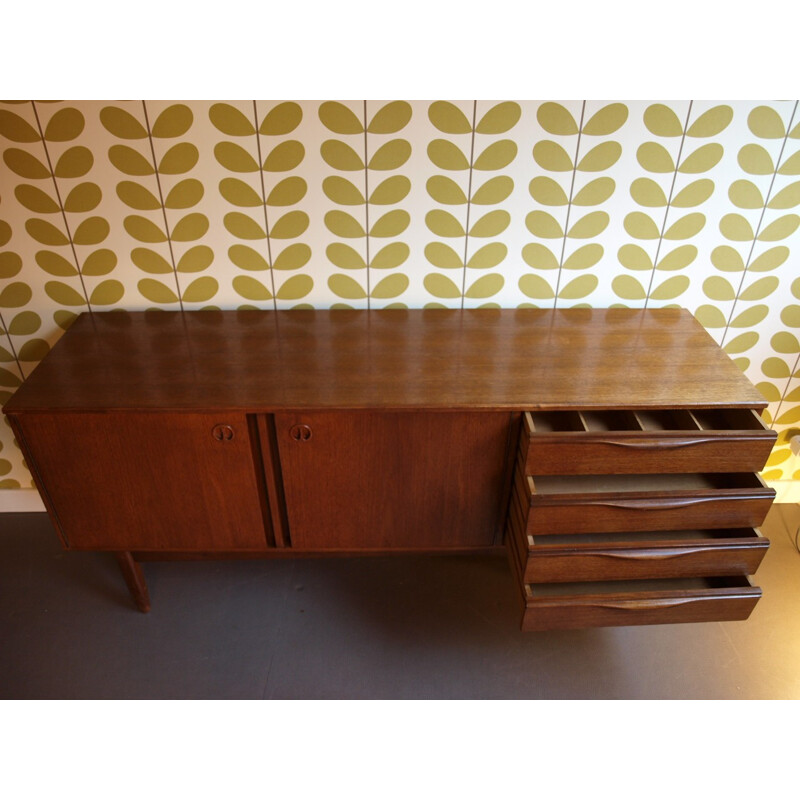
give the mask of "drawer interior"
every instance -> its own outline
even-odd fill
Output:
[[[690,593],[724,589],[753,590],[752,585],[746,576],[728,576],[724,577],[704,577],[595,582],[577,583],[555,583],[528,585],[531,596],[535,599],[582,596],[625,595],[652,593]]]
[[[766,427],[757,412],[747,409],[704,409],[702,410],[693,410],[691,414],[702,430],[747,430],[764,431]]]
[[[729,489],[747,489],[760,490],[764,488],[756,475],[749,473],[690,473],[662,474],[651,474],[625,475],[547,475],[534,478],[528,477],[528,481],[533,483],[536,495],[571,494],[587,494],[641,492],[673,492],[677,493]]]
[[[579,534],[557,534],[541,537],[540,544],[548,546],[575,546],[599,544],[634,543],[639,544],[668,542],[707,542],[711,544],[716,540],[741,540],[742,542],[763,540],[760,535],[754,528],[736,528],[734,529],[705,529],[627,532]]]

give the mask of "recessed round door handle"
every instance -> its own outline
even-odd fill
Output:
[[[235,433],[232,426],[225,424],[218,424],[213,427],[211,432],[214,439],[221,442],[225,442],[233,440]]]
[[[292,439],[298,442],[306,442],[312,438],[312,430],[307,424],[298,424],[291,427],[289,433]]]

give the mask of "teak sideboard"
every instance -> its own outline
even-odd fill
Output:
[[[140,562],[153,559],[338,553],[485,552],[506,548],[511,566],[510,590],[519,594],[522,630],[746,619],[762,593],[750,580],[769,544],[758,530],[775,495],[758,477],[776,437],[759,419],[765,400],[687,311],[671,309],[284,311],[111,312],[82,314],[4,408],[64,548],[115,552],[132,595],[142,612],[151,607]]]

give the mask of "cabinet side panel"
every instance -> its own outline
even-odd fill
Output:
[[[265,550],[268,545],[247,419],[244,414],[219,415],[122,412],[92,413],[38,413],[25,416],[24,436],[64,533],[73,549],[148,550]],[[214,436],[215,425],[226,427],[222,440]]]
[[[507,412],[340,412],[304,413],[275,414],[276,427],[293,548],[301,549],[374,549],[453,548],[493,546],[501,508],[507,439],[511,415]]]

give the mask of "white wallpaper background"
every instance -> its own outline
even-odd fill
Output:
[[[780,436],[764,475],[769,480],[800,479],[787,439],[800,431],[800,117],[797,100],[760,102],[658,101],[136,101],[0,102],[0,399],[5,402],[79,312],[130,309],[349,307],[611,306],[654,307],[675,304],[690,310],[769,401],[766,418]],[[0,426],[0,488],[30,487],[31,479],[6,423]]]

